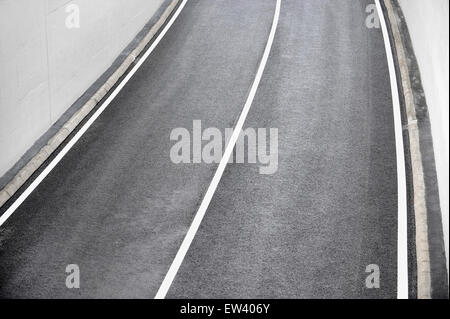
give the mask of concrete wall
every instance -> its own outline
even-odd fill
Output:
[[[399,0],[406,20],[419,66],[422,80],[429,110],[436,161],[439,188],[447,257],[448,264],[449,240],[449,88],[449,0]]]
[[[48,130],[51,126],[111,64],[114,60],[144,26],[160,6],[163,0],[79,0],[75,1],[61,0],[0,0],[0,176],[10,169],[44,132]],[[70,21],[69,26],[73,26],[75,12],[72,5],[79,7],[79,28],[67,28],[66,20]]]

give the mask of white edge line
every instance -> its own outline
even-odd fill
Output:
[[[248,113],[252,104],[261,80],[271,49],[274,39],[280,15],[281,0],[277,0],[275,12],[271,30],[269,36],[260,64],[248,97],[242,111],[226,149],[213,178],[198,210],[186,235],[167,273],[154,299],[164,299],[171,286],[174,279],[195,236],[213,196],[220,181],[244,124]]]
[[[407,205],[405,159],[402,124],[397,80],[396,73],[390,40],[388,33],[385,19],[380,2],[379,0],[375,0],[381,25],[384,40],[390,75],[390,79],[392,95],[395,131],[397,167],[398,206],[398,228],[397,251],[397,299],[408,299],[408,258],[407,235]]]
[[[165,27],[141,58],[115,89],[111,94],[83,126],[49,164],[39,175],[17,199],[5,212],[0,218],[0,226],[2,226],[6,221],[25,200],[53,169],[70,150],[81,137],[108,106],[145,61],[153,51],[165,35],[177,18],[181,12],[188,0],[184,0]]]

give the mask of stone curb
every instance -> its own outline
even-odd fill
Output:
[[[416,233],[415,241],[416,245],[417,271],[417,299],[431,299],[431,275],[427,214],[425,183],[420,142],[419,130],[415,107],[413,92],[411,87],[408,64],[402,39],[394,9],[390,0],[384,0],[397,52],[397,59],[400,72],[402,86],[406,110],[407,123],[405,125],[409,135],[409,141],[413,182],[414,202],[414,209]]]
[[[118,81],[126,72],[136,59],[140,55],[151,40],[164,24],[178,4],[180,0],[172,0],[172,1],[155,24],[151,28],[135,49],[131,52],[118,68],[87,102],[78,110],[48,142],[15,176],[0,192],[0,208],[4,205],[51,155],[75,129],[96,106],[114,86]]]

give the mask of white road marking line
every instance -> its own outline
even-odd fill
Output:
[[[2,226],[6,221],[25,200],[53,169],[70,150],[81,137],[114,99],[145,61],[154,50],[178,17],[188,0],[184,0],[180,5],[170,20],[159,35],[132,69],[93,115],[83,126],[61,151],[30,185],[6,211],[0,218],[0,226]]]
[[[408,299],[408,257],[407,234],[407,201],[405,159],[403,139],[403,135],[401,115],[397,81],[396,73],[390,40],[383,11],[379,0],[375,0],[382,29],[389,69],[392,95],[395,130],[396,147],[397,169],[398,205],[398,228],[397,251],[397,299]]]
[[[275,12],[271,29],[264,53],[248,97],[242,111],[220,163],[199,208],[189,229],[170,267],[154,299],[164,299],[171,286],[174,279],[195,236],[214,194],[223,174],[234,148],[254,99],[262,77],[265,67],[267,63],[276,32],[280,14],[281,0],[277,0]]]

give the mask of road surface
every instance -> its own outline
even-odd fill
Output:
[[[366,27],[368,0],[307,0],[282,0],[278,26],[267,64],[244,128],[278,128],[278,170],[273,175],[261,175],[257,164],[228,164],[199,229],[167,294],[171,298],[395,298],[397,287],[397,182],[394,124],[388,66],[381,29]],[[154,298],[189,228],[217,168],[217,164],[174,164],[169,155],[174,142],[169,139],[172,130],[183,127],[192,132],[193,120],[201,120],[202,128],[215,127],[222,131],[235,126],[254,80],[271,30],[276,0],[189,0],[178,18],[158,46],[110,105],[63,159],[0,229],[0,298]],[[379,289],[366,289],[366,267],[371,264],[379,265],[381,276]],[[76,263],[80,269],[80,289],[66,288],[66,267]]]

